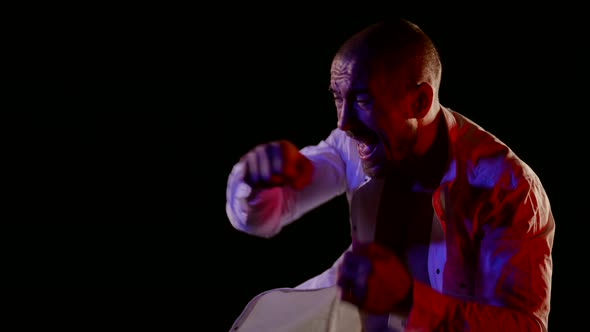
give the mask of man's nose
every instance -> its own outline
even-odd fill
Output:
[[[352,107],[347,103],[340,108],[339,115],[337,125],[338,129],[339,129],[343,131],[347,131],[351,130],[357,120],[355,112],[353,107]]]

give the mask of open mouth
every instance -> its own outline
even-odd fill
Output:
[[[359,142],[357,145],[357,149],[360,157],[363,161],[369,158],[373,155],[377,148],[377,144],[369,144],[365,142]]]
[[[356,128],[356,131],[348,131],[347,135],[357,142],[357,148],[359,156],[362,160],[366,160],[372,157],[378,149],[380,142],[379,136],[375,133],[367,129],[363,128]]]

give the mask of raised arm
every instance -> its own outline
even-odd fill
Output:
[[[310,210],[345,192],[347,186],[346,165],[341,156],[346,139],[342,132],[335,130],[327,138],[316,145],[307,146],[300,150],[292,143],[287,141],[279,141],[258,145],[243,156],[233,168],[228,178],[226,196],[226,213],[232,225],[239,230],[259,237],[273,237],[286,225],[297,219]]]

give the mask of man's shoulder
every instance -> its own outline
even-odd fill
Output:
[[[464,168],[470,178],[471,183],[487,187],[488,186],[498,184],[503,179],[510,179],[507,183],[509,187],[515,184],[521,180],[528,180],[536,178],[534,171],[505,143],[493,134],[485,129],[469,118],[455,111],[449,111],[456,122],[455,127],[449,130],[454,130],[452,144],[456,159],[464,164]]]

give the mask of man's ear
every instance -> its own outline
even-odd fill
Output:
[[[420,119],[424,118],[428,114],[433,102],[434,94],[433,87],[427,82],[422,82],[417,85],[412,106],[413,111],[415,119]]]

